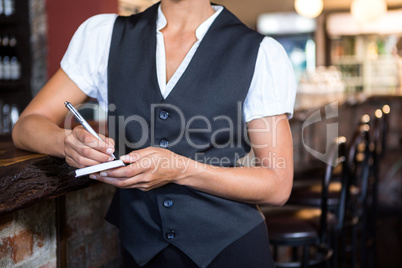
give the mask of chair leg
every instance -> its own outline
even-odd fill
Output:
[[[356,268],[357,262],[357,226],[355,225],[354,224],[351,228],[351,240],[352,238],[351,245],[351,266],[352,268]]]
[[[278,259],[278,247],[277,246],[273,246],[273,258],[276,262]]]
[[[363,213],[362,219],[361,238],[360,244],[361,248],[361,252],[360,259],[361,260],[360,265],[361,268],[367,268],[368,248],[368,234],[367,236],[368,228],[368,218],[367,216],[368,208],[367,206],[363,209],[365,210]]]
[[[303,246],[303,253],[302,266],[303,268],[307,268],[309,265],[309,246]]]
[[[297,261],[299,259],[299,255],[298,250],[300,248],[296,247],[292,247],[291,250],[291,255],[292,261]]]
[[[368,232],[369,232],[370,245],[368,255],[369,253],[370,258],[369,265],[375,267],[376,257],[376,251],[377,219],[377,213],[378,191],[378,186],[379,178],[378,169],[378,165],[377,165],[375,166],[374,167],[374,177],[373,192],[372,201],[369,218],[369,228]]]
[[[338,267],[338,260],[339,256],[338,251],[338,242],[337,238],[339,237],[337,232],[334,232],[334,234],[332,236],[331,246],[333,251],[333,254],[330,261],[328,261],[328,263],[332,263],[332,267]]]
[[[340,232],[339,244],[340,244],[339,248],[339,252],[338,256],[340,265],[340,267],[344,267],[346,264],[346,257],[345,259],[346,251],[346,239],[347,231],[344,227]],[[336,267],[335,265],[334,267]]]

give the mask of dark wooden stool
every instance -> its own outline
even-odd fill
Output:
[[[320,205],[317,209],[311,206],[298,206],[286,205],[282,207],[260,206],[262,212],[265,216],[271,244],[274,248],[274,256],[275,254],[275,248],[281,246],[289,246],[295,248],[303,248],[302,258],[298,258],[297,254],[294,255],[291,261],[282,262],[276,261],[276,267],[306,267],[326,262],[331,258],[333,251],[331,240],[331,236],[336,236],[343,226],[344,207],[346,201],[347,173],[347,169],[343,168],[341,179],[342,187],[341,193],[341,198],[336,212],[330,212],[328,208],[328,189],[334,174],[334,167],[345,164],[347,159],[345,145],[346,140],[343,136],[336,139],[331,146],[328,156],[326,169],[322,179],[322,190],[320,194]],[[310,251],[312,248],[316,249],[314,256],[310,257]]]

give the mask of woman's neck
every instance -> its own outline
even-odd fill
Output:
[[[210,0],[161,0],[161,7],[167,21],[167,28],[172,31],[195,31],[199,25],[211,16],[214,12],[210,4]]]

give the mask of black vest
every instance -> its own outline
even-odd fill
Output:
[[[245,26],[232,14],[224,9],[214,22],[200,44],[187,69],[167,98],[163,99],[158,84],[156,72],[156,24],[158,3],[142,13],[128,17],[118,17],[114,26],[109,57],[108,69],[109,135],[116,140],[117,155],[123,155],[133,150],[150,146],[159,146],[200,162],[218,166],[233,167],[238,159],[246,155],[250,151],[242,111],[242,107],[252,80],[259,47],[263,37]],[[122,245],[129,251],[139,265],[143,265],[170,243],[179,248],[201,267],[206,267],[226,247],[261,223],[263,219],[256,206],[228,200],[174,184],[170,184],[144,193],[135,189],[117,191],[106,219],[119,226]]]

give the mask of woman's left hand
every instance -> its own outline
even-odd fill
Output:
[[[104,171],[90,176],[92,178],[115,186],[119,188],[136,188],[144,191],[148,191],[152,189],[157,188],[169,183],[173,183],[185,174],[186,166],[193,160],[188,158],[178,155],[169,150],[160,148],[150,147],[143,149],[134,151],[127,155],[120,157],[128,166]]]
[[[255,165],[240,167],[227,168],[199,162],[172,152],[166,149],[151,147],[134,151],[120,158],[129,165],[124,167],[108,170],[101,173],[90,175],[101,181],[122,188],[136,188],[144,191],[148,191],[172,183],[184,186],[213,195],[231,200],[253,204],[283,205],[289,197],[292,188],[293,176],[293,151],[292,138],[286,114],[279,115],[255,119],[248,123],[248,135],[253,149]]]

